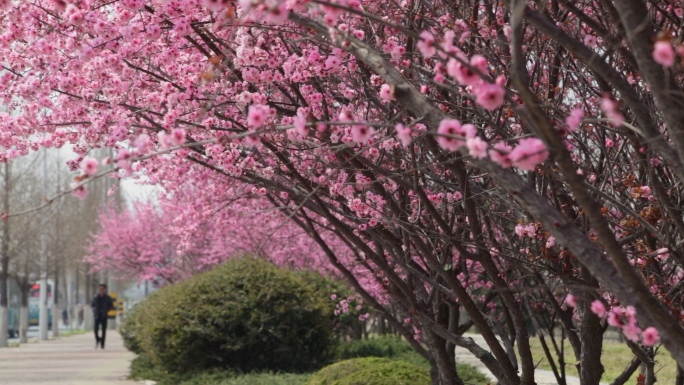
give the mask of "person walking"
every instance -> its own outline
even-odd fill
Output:
[[[104,350],[105,342],[105,338],[107,326],[108,314],[109,311],[114,309],[112,298],[107,293],[107,286],[101,283],[98,287],[98,292],[91,302],[91,306],[94,314],[94,332],[96,340],[95,348],[99,346]],[[101,326],[102,330],[101,337],[98,333],[98,330]]]

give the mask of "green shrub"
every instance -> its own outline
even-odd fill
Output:
[[[276,374],[260,373],[241,375],[237,376],[228,372],[219,372],[215,373],[207,373],[196,376],[189,380],[183,382],[178,385],[304,385],[310,376],[307,374]]]
[[[347,359],[365,357],[380,357],[395,358],[400,355],[412,353],[418,355],[406,341],[394,336],[382,336],[374,338],[340,343],[337,347],[335,357],[337,361]]]
[[[332,318],[329,307],[302,275],[254,258],[232,259],[213,270],[157,291],[142,304],[137,319],[136,337],[143,351],[150,356],[156,365],[168,372],[196,372],[212,368],[249,372],[264,371],[304,372],[319,368],[329,362],[336,342],[332,332]]]
[[[429,371],[430,367],[429,362],[414,350],[407,341],[395,336],[382,336],[374,338],[341,343],[336,350],[336,360],[342,360],[360,357],[381,357],[404,361]],[[480,372],[473,366],[465,364],[457,364],[456,367],[458,375],[465,383],[476,384],[486,384],[490,382],[486,376]]]
[[[161,381],[165,377],[165,373],[156,366],[153,361],[151,357],[145,354],[139,354],[136,358],[132,360],[130,368],[130,378],[137,380],[146,380]]]
[[[374,357],[366,357],[352,359],[339,362],[326,367],[322,369],[311,377],[306,385],[427,385],[431,383],[429,374],[427,370],[403,361]]]
[[[138,316],[140,312],[140,308],[137,303],[133,308],[128,311],[119,328],[119,332],[123,340],[124,346],[130,351],[136,354],[140,354],[143,353],[142,348],[137,337],[138,323]]]

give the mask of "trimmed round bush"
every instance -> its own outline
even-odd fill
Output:
[[[374,357],[367,357],[363,358],[356,358],[338,362],[322,369],[310,378],[306,385],[427,385],[431,383],[430,377],[428,371],[424,368],[413,365],[405,361]]]
[[[336,342],[332,330],[333,317],[330,303],[305,280],[303,275],[255,258],[232,259],[213,270],[157,291],[141,304],[138,310],[135,334],[141,349],[160,367],[169,372],[193,372],[215,368],[244,372],[259,371],[305,372],[315,370],[330,362]]]

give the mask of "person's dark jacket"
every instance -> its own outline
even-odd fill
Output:
[[[111,297],[107,294],[101,297],[98,293],[91,302],[91,307],[93,311],[95,319],[102,319],[107,318],[107,314],[110,310],[114,310],[114,305]]]

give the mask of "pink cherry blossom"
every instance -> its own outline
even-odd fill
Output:
[[[455,138],[454,136],[462,136],[461,122],[455,119],[445,119],[440,122],[437,132],[438,136],[437,140],[441,148],[452,152],[456,151],[465,144],[463,140]]]
[[[407,147],[411,144],[413,140],[412,135],[412,131],[409,127],[405,127],[405,126],[401,124],[397,124],[395,127],[395,130],[397,138],[401,143],[403,147]]]
[[[676,55],[672,46],[669,42],[665,41],[657,41],[654,45],[653,54],[653,58],[657,63],[662,65],[666,67],[670,67],[674,65]]]
[[[269,107],[264,105],[255,104],[249,106],[247,124],[250,129],[258,129],[264,126],[268,117]]]
[[[596,48],[597,46],[597,39],[595,36],[591,35],[586,35],[584,38],[584,43],[588,46],[592,48]]]
[[[183,129],[173,129],[170,136],[171,138],[171,142],[174,146],[178,146],[183,145],[186,141],[186,131]]]
[[[497,163],[501,166],[505,168],[512,167],[513,163],[510,157],[510,153],[512,152],[513,148],[505,142],[498,142],[493,145],[493,148],[489,150],[489,156],[493,161]]]
[[[87,156],[81,161],[80,165],[81,169],[85,175],[92,176],[94,176],[97,172],[99,164],[98,160],[92,157]]]
[[[229,7],[234,2],[227,0],[202,0],[203,5],[208,9],[212,11],[220,11],[225,9]]]
[[[639,334],[641,333],[641,329],[635,324],[637,323],[628,323],[622,327],[622,332],[626,339],[627,339],[633,342],[638,342],[639,340]]]
[[[572,294],[568,294],[565,299],[565,303],[570,307],[577,307],[578,302],[577,298],[573,295]]]
[[[536,167],[538,165],[543,162],[548,158],[549,154],[544,143],[540,140],[536,138],[526,138],[519,141],[517,146],[509,153],[509,158],[514,166],[524,170],[533,171]]]
[[[81,184],[72,184],[72,195],[82,200],[86,199],[88,195],[88,192],[87,187]]]
[[[551,248],[555,246],[556,245],[556,241],[555,237],[551,236],[547,239],[547,241],[545,245],[546,248]]]
[[[477,159],[482,159],[487,157],[488,143],[478,137],[473,137],[475,138],[470,138],[466,140],[466,146],[469,152],[470,156]]]
[[[603,318],[606,314],[606,309],[602,301],[598,300],[594,300],[591,304],[591,311],[600,318]]]
[[[420,34],[420,40],[416,44],[416,46],[420,52],[424,57],[429,58],[435,55],[437,51],[435,44],[435,39],[433,35],[428,31],[422,31]]]
[[[569,131],[572,132],[576,131],[580,124],[583,118],[584,114],[583,110],[580,108],[574,108],[566,118],[565,122],[568,127]]]
[[[394,99],[390,85],[386,84],[381,85],[380,94],[380,98],[386,101],[390,101]]]
[[[479,105],[488,110],[494,110],[498,108],[502,105],[504,101],[505,91],[501,86],[494,84],[486,83],[478,85],[474,88],[474,92],[476,96],[476,101]]]
[[[657,329],[651,326],[643,330],[642,335],[642,341],[644,345],[645,346],[649,347],[653,346],[659,342],[660,341],[660,337],[659,333]]]
[[[601,101],[601,108],[606,116],[614,126],[620,126],[624,122],[624,118],[623,114],[619,111],[619,104],[609,95],[604,95]]]
[[[373,128],[363,125],[352,125],[351,132],[352,140],[357,143],[364,144],[368,142],[375,132]]]

